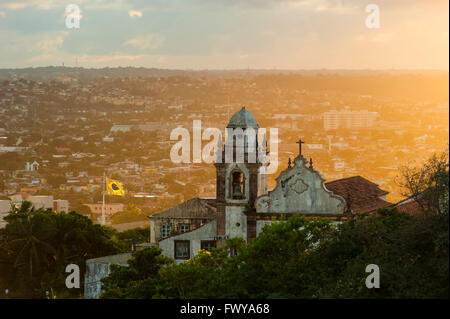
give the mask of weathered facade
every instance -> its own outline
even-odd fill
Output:
[[[299,155],[294,161],[294,166],[283,171],[277,179],[277,184],[274,190],[265,195],[258,198],[255,205],[257,213],[292,213],[315,214],[319,215],[328,214],[333,214],[340,215],[344,213],[345,201],[341,196],[336,195],[325,187],[325,181],[320,174],[311,167],[307,167],[307,161],[303,156]]]
[[[159,247],[163,250],[162,254],[168,257],[175,259],[177,263],[187,260],[194,256],[201,249],[210,249],[216,246],[217,223],[215,219],[213,221],[186,232],[170,237],[164,238],[159,241]]]
[[[104,278],[110,274],[110,267],[112,264],[116,264],[124,266],[128,265],[127,261],[132,257],[132,253],[125,253],[121,254],[90,259],[86,261],[86,269],[84,287],[84,299],[97,299],[100,297],[102,290],[102,286],[101,279]]]
[[[150,215],[150,224],[151,242],[156,243],[160,240],[175,234],[180,234],[195,229],[216,219],[217,215],[215,205],[215,200],[211,200],[198,198],[194,198],[156,214]]]

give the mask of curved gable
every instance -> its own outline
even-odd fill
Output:
[[[297,157],[294,161],[295,165],[283,171],[276,180],[277,184],[274,190],[270,191],[267,195],[261,196],[256,200],[255,205],[257,213],[288,213],[311,214],[343,214],[345,209],[345,200],[341,196],[336,195],[325,187],[324,180],[318,171],[306,166],[307,160],[302,157]]]

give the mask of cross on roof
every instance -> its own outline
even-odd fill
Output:
[[[306,142],[302,141],[301,137],[296,143],[299,144],[299,154],[301,157],[302,153],[302,144]]]

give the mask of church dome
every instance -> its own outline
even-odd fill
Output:
[[[250,112],[246,110],[244,105],[241,110],[234,114],[227,126],[227,128],[255,128],[255,129],[259,128],[259,126],[255,118]]]

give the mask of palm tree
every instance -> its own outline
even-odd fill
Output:
[[[88,247],[89,243],[86,237],[85,231],[81,228],[77,217],[73,215],[61,212],[51,215],[51,227],[52,231],[53,245],[56,249],[55,260],[57,265],[64,266],[69,261],[74,258],[80,257],[85,253],[85,249],[82,247]]]
[[[15,257],[14,268],[28,263],[30,280],[33,276],[33,267],[42,263],[48,255],[50,253],[54,253],[55,249],[48,243],[44,239],[48,231],[45,227],[45,218],[41,210],[36,211],[26,206],[25,208],[19,210],[14,218],[21,218],[14,225],[15,229],[14,236],[15,238],[9,241],[9,246],[12,248],[19,248],[18,252]]]

